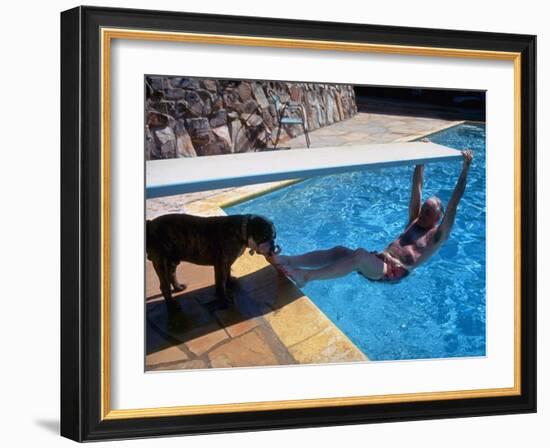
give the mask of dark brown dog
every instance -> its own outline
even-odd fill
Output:
[[[228,286],[231,279],[230,274],[231,266],[247,247],[251,250],[265,255],[269,255],[279,250],[274,242],[276,234],[274,225],[266,218],[256,215],[243,215],[204,217],[182,214],[166,214],[146,222],[146,246],[147,258],[152,261],[160,282],[160,286],[169,314],[173,314],[181,310],[178,302],[172,298],[171,286],[177,291],[182,291],[187,286],[179,283],[176,277],[176,269],[181,260],[200,265],[214,265],[216,291],[221,307],[227,307],[230,302],[228,295]]]

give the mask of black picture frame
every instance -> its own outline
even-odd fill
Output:
[[[305,427],[536,412],[536,60],[536,36],[526,35],[292,20],[91,7],[78,7],[61,13],[61,394],[61,435],[77,441],[150,437],[157,436]],[[102,276],[101,265],[102,200],[101,183],[101,51],[100,30],[105,27],[274,38],[364,43],[435,48],[512,52],[521,55],[520,115],[521,203],[520,273],[521,278],[520,325],[520,393],[512,396],[430,400],[414,402],[279,409],[256,411],[108,419],[103,417],[102,400],[101,325]]]

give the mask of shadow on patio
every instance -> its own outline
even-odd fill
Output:
[[[273,333],[269,325],[261,316],[304,296],[301,292],[285,278],[280,276],[272,266],[268,265],[239,277],[233,290],[234,305],[228,309],[219,309],[215,293],[213,268],[208,266],[199,266],[182,262],[178,268],[178,278],[187,284],[187,290],[173,295],[180,304],[182,311],[175,320],[169,321],[163,298],[158,291],[158,280],[150,263],[147,262],[147,285],[146,316],[147,329],[146,340],[146,354],[150,355],[176,345],[190,357],[200,356],[232,338],[236,338],[254,329],[263,341],[286,363],[292,363],[284,346]]]

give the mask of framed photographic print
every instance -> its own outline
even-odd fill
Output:
[[[61,434],[79,441],[517,413],[536,411],[536,347],[535,36],[104,8],[80,7],[61,13],[62,317]]]

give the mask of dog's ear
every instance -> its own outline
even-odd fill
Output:
[[[258,215],[253,214],[249,214],[247,224],[248,222],[248,236],[252,236],[256,234],[257,233],[258,223]]]
[[[274,239],[276,234],[275,227],[271,220],[263,216],[259,215],[249,215],[248,225],[248,235],[255,239],[255,240],[259,238],[261,240],[256,242],[262,242],[266,239]]]

